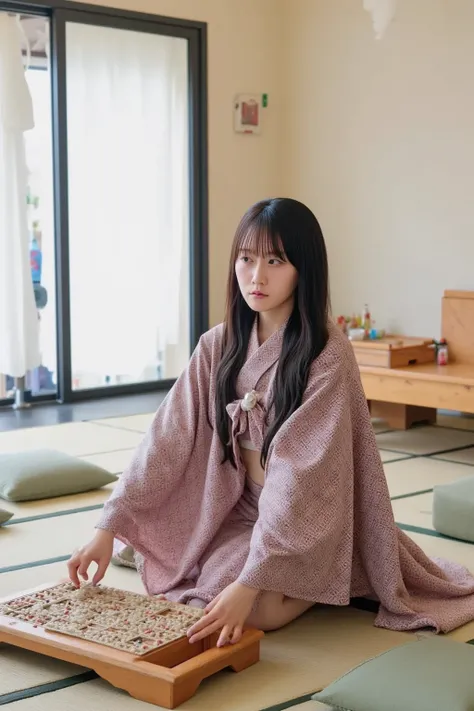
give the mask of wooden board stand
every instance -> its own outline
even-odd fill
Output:
[[[134,698],[172,710],[192,697],[204,679],[228,667],[238,673],[260,660],[260,642],[264,632],[251,629],[245,631],[239,643],[219,648],[215,646],[218,638],[217,634],[191,645],[186,637],[139,656],[80,638],[46,630],[42,627],[0,614],[0,642],[19,647],[94,670],[99,676],[116,687],[126,691]],[[29,595],[48,589],[52,585],[44,585],[25,592],[20,595]],[[12,597],[0,599],[1,604],[7,603]]]

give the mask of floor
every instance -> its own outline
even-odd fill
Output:
[[[250,711],[268,709],[303,708],[307,711],[321,711],[323,707],[309,700],[310,694],[369,657],[417,638],[414,634],[393,632],[374,627],[374,613],[369,610],[325,608],[315,609],[285,629],[265,636],[260,663],[240,674],[222,672],[203,684],[194,698],[182,707],[183,711]],[[431,522],[432,493],[434,485],[474,475],[474,419],[440,416],[438,426],[417,428],[406,432],[391,432],[383,422],[373,422],[397,522],[430,556],[442,556],[463,564],[474,571],[474,545],[446,538],[434,531]],[[1,503],[15,515],[0,531],[0,595],[11,595],[43,583],[55,583],[66,575],[66,562],[74,548],[90,538],[99,511],[112,488],[113,484],[103,489],[83,494],[27,503]],[[97,464],[118,475],[124,470],[152,420],[155,402],[141,411],[138,400],[123,407],[117,401],[71,406],[66,423],[58,424],[53,419],[66,415],[34,413],[29,427],[6,426],[5,421],[13,419],[7,413],[0,437],[0,453],[48,446]],[[134,700],[96,677],[91,671],[4,645],[0,650],[0,705],[15,704],[15,711],[36,711],[51,706],[54,711],[111,708],[115,711],[152,711],[158,707]],[[105,580],[109,585],[143,592],[140,578],[134,570],[110,566]],[[474,623],[454,632],[453,636],[461,641],[474,639]]]
[[[152,392],[150,393],[104,398],[71,404],[61,405],[55,402],[35,405],[27,409],[15,411],[10,407],[0,407],[0,432],[33,427],[49,426],[59,424],[92,420],[98,420],[109,417],[115,417],[119,412],[121,416],[126,416],[150,412],[156,410],[167,392]]]

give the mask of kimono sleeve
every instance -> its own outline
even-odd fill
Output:
[[[188,468],[196,439],[202,444],[212,437],[212,429],[209,420],[209,404],[212,340],[207,333],[200,340],[187,366],[161,404],[143,440],[136,450],[131,462],[120,478],[111,496],[106,503],[96,528],[111,530],[122,539],[136,540],[139,524],[149,513],[152,517],[181,484],[181,480]]]
[[[302,404],[280,429],[271,445],[266,471],[266,477],[259,504],[259,516],[253,531],[248,558],[239,578],[239,582],[258,589],[281,592],[288,597],[323,603],[327,598],[346,605],[351,577],[353,482],[351,409],[349,405],[348,382],[345,371],[344,358],[335,357],[332,362],[314,366]]]

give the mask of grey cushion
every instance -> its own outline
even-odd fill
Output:
[[[474,542],[474,476],[469,476],[448,484],[434,486],[433,505],[433,526],[439,533],[470,542]]]
[[[97,489],[117,480],[117,476],[93,464],[53,450],[45,449],[15,453],[0,454],[0,498],[12,501],[28,501],[73,494]]]
[[[0,525],[4,524],[5,523],[13,517],[13,513],[3,509],[0,509]]]
[[[316,700],[345,711],[474,711],[474,646],[437,637],[413,642],[397,647],[362,664],[338,679],[322,691],[312,696]]]

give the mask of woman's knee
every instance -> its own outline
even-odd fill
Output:
[[[274,631],[283,627],[307,611],[312,605],[312,603],[295,599],[285,598],[281,593],[265,592],[261,597],[255,610],[250,616],[248,620],[248,624],[265,632]]]

